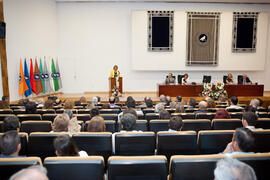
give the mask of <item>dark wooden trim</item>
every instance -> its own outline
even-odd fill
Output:
[[[6,44],[6,39],[0,39],[0,48],[1,66],[2,84],[3,91],[3,95],[8,96],[9,96],[9,91],[8,74],[7,61]],[[3,0],[0,0],[0,21],[3,22],[4,22],[4,17],[3,4]]]

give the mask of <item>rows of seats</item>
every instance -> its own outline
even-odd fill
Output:
[[[115,133],[115,153],[112,152],[112,140],[113,136],[112,133],[106,132],[97,133],[91,132],[83,132],[71,135],[80,150],[84,150],[90,155],[101,155],[106,159],[113,154],[118,155],[151,155],[158,154],[167,156],[168,158],[172,155],[199,154],[213,154],[222,152],[226,147],[226,146],[232,139],[234,131],[232,130],[211,130],[209,131],[200,131],[197,133],[194,131],[166,132],[158,132],[156,136],[154,132],[128,133]],[[50,156],[55,156],[55,151],[53,145],[53,141],[55,138],[64,133],[54,133],[37,132],[29,134],[29,136],[25,133],[19,133],[22,141],[22,146],[21,155],[33,156],[37,156],[43,159]],[[255,138],[255,152],[270,152],[270,144],[265,142],[270,142],[270,130],[254,130]]]
[[[121,179],[129,179],[133,180],[137,179],[144,180],[191,180],[210,180],[214,179],[214,170],[218,161],[226,157],[225,155],[221,154],[215,155],[182,155],[172,156],[168,162],[165,156],[113,156],[108,159],[107,172],[105,168],[103,157],[99,156],[79,157],[47,157],[42,164],[40,158],[36,157],[16,158],[0,158],[0,169],[1,179],[6,180],[15,172],[23,168],[33,165],[42,165],[48,169],[48,177],[50,180],[65,179],[69,180],[78,179],[82,180],[87,179],[91,179],[100,180],[105,179],[106,175],[108,180]],[[259,154],[251,154],[233,155],[233,158],[235,158],[250,165],[254,170],[258,179],[262,180],[266,180],[270,178],[270,174],[268,172],[270,165],[270,153],[261,153]]]
[[[241,119],[215,119],[211,121],[207,119],[184,119],[181,131],[195,131],[197,132],[203,130],[235,130],[235,129],[243,126]],[[169,120],[163,120],[160,119],[156,120],[149,120],[149,124],[147,120],[136,120],[136,130],[145,132],[146,131],[151,131],[156,133],[159,131],[167,131],[169,127],[168,126]],[[29,134],[32,132],[48,132],[52,131],[52,122],[45,120],[30,120],[26,121],[22,121],[20,131],[25,132]],[[113,120],[105,120],[106,131],[114,133],[115,132],[119,132],[123,129],[120,123]],[[266,129],[270,129],[270,118],[259,118],[256,127]],[[87,131],[87,127],[90,121],[88,120],[84,122],[80,120],[78,122],[81,126],[81,131]],[[2,127],[3,121],[0,121],[0,132],[2,132]]]

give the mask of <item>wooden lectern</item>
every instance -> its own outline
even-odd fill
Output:
[[[111,96],[113,92],[112,90],[116,87],[116,82],[117,84],[116,80],[117,82],[117,78],[111,78],[110,76],[109,81],[109,87],[110,87],[109,91],[109,95]],[[122,88],[122,77],[119,77],[118,79],[119,83],[119,87],[120,91],[118,91],[122,94],[123,93]]]

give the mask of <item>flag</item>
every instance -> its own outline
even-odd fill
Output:
[[[21,59],[20,60],[20,67],[19,82],[19,94],[20,96],[24,94],[26,90],[28,90],[27,84],[26,84],[23,71]]]
[[[56,78],[58,78],[59,88],[60,90],[62,88],[62,84],[61,75],[59,68],[58,62],[58,58],[57,57],[56,64],[56,72],[58,77]]]
[[[43,90],[43,94],[47,93],[46,92],[45,83],[43,71],[42,61],[40,57],[40,63],[39,68],[41,79]]]
[[[43,69],[44,67],[43,72],[44,77],[45,89],[45,93],[50,93],[52,91],[50,83],[50,79],[51,79],[48,72],[45,58],[44,60],[44,65]]]
[[[35,82],[33,68],[32,58],[30,58],[30,79],[31,89],[33,93],[37,94]]]
[[[37,59],[35,59],[35,66],[34,75],[36,90],[36,94],[38,94],[42,92],[43,90],[43,88],[41,78],[39,69],[37,61]]]
[[[26,90],[24,94],[25,94],[26,98],[27,97],[32,94],[31,85],[29,78],[29,75],[27,65],[26,59],[25,58],[24,65],[24,76],[28,89],[29,90]]]
[[[51,74],[53,79],[54,89],[54,91],[58,91],[59,89],[59,85],[57,75],[55,66],[54,61],[52,58],[51,70]]]

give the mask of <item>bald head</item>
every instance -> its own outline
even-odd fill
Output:
[[[46,174],[47,174],[47,170],[44,167],[40,166],[33,166],[29,167],[25,169],[23,169],[16,173],[12,176],[11,176],[10,180],[38,180],[36,179],[41,180],[48,180],[48,178]]]
[[[201,101],[198,106],[199,106],[199,110],[207,110],[207,102],[205,101]]]

